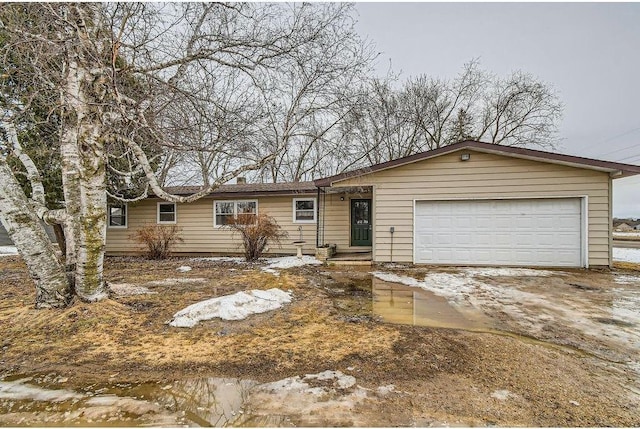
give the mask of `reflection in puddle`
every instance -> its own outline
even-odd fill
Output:
[[[454,307],[443,297],[438,296],[426,290],[385,281],[372,277],[373,312],[388,323],[407,324],[419,326],[473,330],[486,330],[492,327],[489,319],[479,312],[471,309],[458,309]]]
[[[319,374],[282,380],[274,383],[260,384],[255,381],[225,378],[207,378],[176,381],[162,385],[158,383],[134,384],[127,383],[102,386],[95,385],[79,390],[64,389],[64,383],[51,380],[50,375],[33,377],[15,376],[0,379],[0,426],[49,426],[88,427],[92,426],[217,427],[239,426],[260,427],[292,426],[289,416],[299,408],[319,409],[324,403],[328,406],[343,405],[340,401],[328,402],[327,397],[337,390],[352,386],[342,385],[353,378],[338,372],[327,371]],[[336,389],[324,385],[316,387],[311,385],[316,378],[327,385],[336,384]],[[346,408],[352,409],[353,403],[346,401]]]
[[[12,377],[0,381],[0,426],[161,426],[212,426],[219,427],[233,425],[240,420],[246,420],[248,416],[243,416],[243,410],[249,391],[257,383],[247,380],[212,378],[178,381],[164,386],[157,384],[124,384],[88,389],[82,392],[59,388],[51,383],[42,382],[42,377]],[[261,419],[252,419],[253,426],[261,426]],[[271,419],[266,424],[278,423]]]

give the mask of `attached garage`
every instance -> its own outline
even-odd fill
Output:
[[[414,222],[415,263],[455,265],[492,265],[560,267],[581,267],[586,265],[583,241],[583,198],[537,198],[533,199],[502,199],[435,201],[415,201]]]
[[[358,189],[368,189],[372,204],[372,257],[375,262],[460,265],[564,267],[600,267],[612,265],[611,200],[613,179],[640,174],[640,166],[636,166],[561,154],[473,141],[465,141],[451,145],[314,181],[316,186],[336,192]],[[339,227],[328,218],[323,227],[328,231]]]

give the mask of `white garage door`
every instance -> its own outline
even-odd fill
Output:
[[[562,199],[471,200],[455,201],[417,201],[415,207],[415,223],[414,254],[416,263],[533,266],[558,266],[581,267],[581,198],[568,198]]]

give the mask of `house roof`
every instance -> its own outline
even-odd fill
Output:
[[[480,152],[491,153],[518,158],[527,159],[607,172],[618,178],[640,174],[640,166],[600,160],[549,152],[468,140],[436,149],[393,160],[367,167],[315,180],[315,185],[321,187],[330,186],[334,183],[356,177],[428,159],[466,149],[473,150]]]
[[[268,195],[281,195],[304,194],[314,193],[318,190],[312,181],[306,182],[269,183],[231,184],[223,185],[211,192],[209,196],[228,197],[236,197]],[[176,186],[174,187],[165,187],[164,190],[175,195],[190,195],[202,190],[202,186]]]

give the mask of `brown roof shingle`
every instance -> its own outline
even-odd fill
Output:
[[[223,185],[211,192],[209,196],[231,196],[235,197],[240,196],[277,195],[306,194],[312,193],[318,191],[313,181],[305,182],[271,183],[237,184],[231,184]],[[164,190],[175,195],[191,195],[201,190],[203,186],[176,186],[174,187],[165,187]]]

